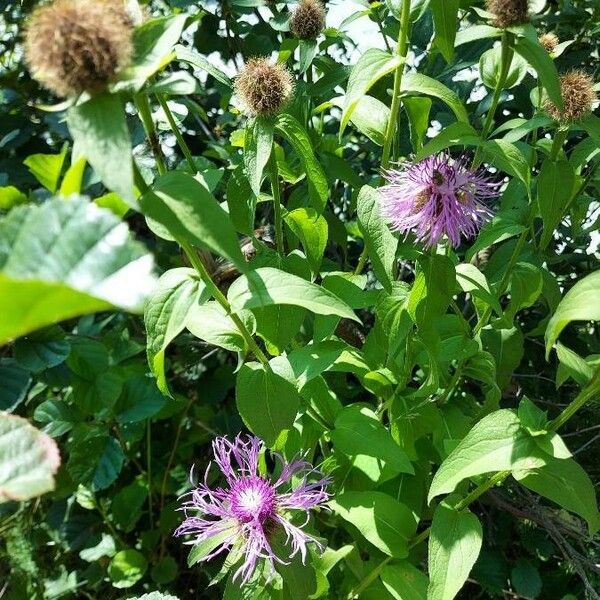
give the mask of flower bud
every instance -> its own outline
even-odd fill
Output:
[[[501,28],[505,28],[516,25],[520,25],[529,22],[528,0],[487,0],[487,10],[494,15],[494,26]]]
[[[564,106],[562,110],[549,100],[546,101],[544,107],[551,118],[560,123],[571,123],[580,119],[591,112],[593,104],[597,97],[594,87],[594,82],[592,78],[583,71],[573,70],[560,77],[561,91]]]
[[[548,33],[544,33],[538,37],[539,42],[544,48],[548,53],[552,53],[556,48],[559,43],[558,37],[554,33],[550,32]]]
[[[266,116],[277,114],[289,101],[293,87],[291,75],[283,65],[271,63],[267,58],[255,58],[249,60],[244,68],[235,80],[235,91],[243,104],[245,111],[251,115]]]
[[[326,12],[324,7],[320,0],[301,0],[299,4],[293,12],[290,21],[290,28],[294,36],[300,39],[307,40],[312,40],[316,39],[323,29],[325,25]]]
[[[26,61],[33,77],[58,96],[66,97],[78,95],[85,91],[92,93],[102,91],[115,77],[116,73],[130,62],[133,50],[131,21],[126,12],[123,0],[56,0],[35,10],[30,18],[25,37],[25,51]]]

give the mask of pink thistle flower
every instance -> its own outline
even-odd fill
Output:
[[[253,575],[258,559],[266,559],[272,575],[275,563],[287,564],[283,558],[276,556],[268,538],[279,528],[285,532],[286,538],[285,543],[290,546],[290,559],[299,553],[304,563],[307,555],[307,545],[312,542],[322,551],[322,544],[301,529],[308,523],[310,510],[326,502],[330,495],[324,490],[330,482],[304,460],[293,460],[288,463],[277,453],[272,454],[281,464],[281,472],[277,479],[262,477],[258,471],[259,454],[264,448],[262,441],[253,436],[243,436],[239,434],[232,443],[225,437],[218,437],[213,442],[213,451],[216,464],[225,477],[228,486],[211,489],[207,481],[212,462],[208,465],[203,482],[188,494],[189,499],[181,506],[187,517],[175,532],[176,536],[190,535],[195,536],[187,544],[197,544],[218,536],[219,542],[215,549],[201,560],[209,560],[234,546],[241,547],[245,559],[234,575],[234,579],[242,576],[242,583],[247,583]],[[299,526],[292,524],[288,515],[288,511],[304,511],[305,521]],[[290,483],[293,477],[302,477],[298,485],[292,487]],[[317,475],[317,480],[309,482],[309,475]]]
[[[473,237],[479,229],[492,215],[491,210],[486,206],[485,201],[498,195],[498,185],[490,180],[482,171],[474,172],[467,168],[465,159],[452,160],[447,153],[431,156],[415,164],[408,164],[403,170],[389,170],[384,173],[387,184],[379,189],[381,200],[380,208],[381,214],[388,222],[392,230],[407,234],[412,231],[418,241],[424,243],[426,247],[433,247],[445,234],[454,248],[460,245],[461,236]]]

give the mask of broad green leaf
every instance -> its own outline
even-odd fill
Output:
[[[318,343],[312,343],[294,350],[287,355],[288,359],[299,389],[310,381],[335,365],[335,362],[342,356],[344,352],[350,349],[348,345],[343,342],[332,340],[328,340]]]
[[[496,46],[484,52],[480,59],[479,66],[480,75],[483,82],[490,89],[495,89],[499,82],[502,71],[502,46]],[[503,84],[503,89],[510,89],[521,83],[527,73],[527,63],[523,58],[518,55],[513,55],[508,72]]]
[[[245,171],[252,190],[256,196],[260,196],[260,191],[264,169],[271,155],[273,144],[274,122],[271,118],[258,117],[254,119],[249,120],[246,127],[244,149],[244,159]]]
[[[186,320],[192,306],[206,299],[207,294],[206,287],[194,270],[187,268],[178,268],[169,270],[161,276],[156,289],[146,305],[144,315],[144,320],[147,338],[147,351],[148,361],[157,381],[158,388],[165,394],[170,395],[164,372],[165,349],[185,328]]]
[[[315,274],[319,272],[328,239],[328,225],[326,220],[323,216],[318,214],[315,209],[302,207],[289,212],[285,215],[284,220],[301,242],[312,270]]]
[[[79,552],[79,557],[86,562],[94,562],[98,561],[104,557],[112,557],[116,552],[116,545],[113,537],[103,533],[100,542],[94,546],[85,548]]]
[[[211,301],[204,304],[191,307],[186,320],[186,327],[192,334],[208,343],[233,351],[245,352],[247,350],[245,341],[239,330],[231,318],[217,302]],[[253,334],[256,330],[256,320],[252,312],[245,310],[238,313],[248,330]]]
[[[180,171],[172,171],[158,178],[150,190],[139,199],[143,213],[166,228],[173,237],[183,244],[196,245],[229,259],[242,272],[246,270],[247,264],[240,249],[237,236],[229,217],[211,193],[191,175]]]
[[[127,549],[119,552],[113,557],[108,567],[108,574],[114,587],[121,589],[130,587],[136,584],[143,576],[147,568],[148,564],[143,554],[136,550],[132,549]]]
[[[40,206],[30,205],[15,208],[5,217],[0,219],[0,344],[61,320],[116,307],[134,312],[139,312],[155,283],[152,256],[130,236],[127,226],[108,211],[101,209],[82,198],[72,198],[67,202],[61,199],[54,199]]]
[[[68,196],[81,193],[83,181],[83,178],[87,162],[86,158],[82,156],[72,162],[72,163],[66,172],[61,183],[60,190],[60,195],[64,196]],[[122,216],[129,210],[129,206],[115,193],[111,193],[107,195],[116,196],[124,207],[122,211],[120,215],[114,211],[118,216]],[[95,198],[94,201],[100,206],[105,206],[99,202],[99,198]]]
[[[511,586],[520,597],[530,599],[534,599],[539,597],[542,590],[543,584],[539,571],[533,563],[527,559],[520,558],[512,569],[510,577]],[[569,596],[567,595],[562,597],[562,600],[569,600]]]
[[[476,516],[467,510],[459,512],[441,503],[435,511],[432,523],[429,545],[428,567],[430,579],[427,600],[453,600],[466,581],[481,549],[482,541],[482,527]]]
[[[292,558],[288,559],[281,565],[276,563],[275,568],[283,580],[282,598],[289,600],[305,600],[312,597],[317,588],[317,580],[315,570],[311,563],[302,560],[301,554],[297,554]],[[288,556],[290,552],[290,542],[289,537],[286,541],[286,536],[283,531],[279,531],[273,538],[271,542],[273,550],[277,556]]]
[[[33,416],[38,423],[44,424],[43,431],[52,437],[55,438],[71,430],[78,421],[78,416],[74,409],[64,400],[51,400],[43,401],[35,410]]]
[[[394,470],[395,474],[402,473],[414,474],[414,470],[405,452],[394,440],[386,428],[382,425],[373,411],[366,407],[358,405],[352,405],[345,408],[337,417],[335,421],[335,429],[329,433],[336,450],[350,456],[364,455],[374,457],[382,463]]]
[[[453,58],[458,18],[459,0],[445,0],[441,2],[432,1],[431,6],[435,30],[434,44],[440,51],[444,57],[447,63],[451,63]]]
[[[318,44],[316,40],[306,40],[300,39],[298,43],[299,57],[299,62],[298,67],[301,74],[305,73],[311,66],[313,60],[318,52]]]
[[[600,514],[593,482],[581,466],[571,458],[563,459],[549,458],[547,464],[539,468],[514,472],[513,476],[523,485],[563,507],[579,515],[587,521],[590,535],[593,536],[600,528]]]
[[[11,412],[23,401],[32,382],[32,377],[30,372],[13,359],[9,358],[0,358],[0,411],[6,411]]]
[[[306,176],[308,185],[310,200],[313,207],[319,214],[322,213],[326,205],[329,194],[329,187],[326,176],[313,151],[313,145],[305,129],[294,117],[284,112],[277,117],[275,125],[275,131],[289,142],[299,158]]]
[[[544,225],[540,241],[540,248],[545,248],[551,240],[554,231],[560,222],[572,196],[575,183],[575,173],[570,163],[564,160],[553,162],[547,158],[543,163],[537,181],[537,202],[540,215]]]
[[[427,97],[421,97],[413,96],[403,98],[403,106],[407,114],[409,122],[411,141],[415,152],[419,151],[423,146],[423,141],[429,128],[430,120],[430,113],[433,103],[431,99]]]
[[[239,370],[236,383],[236,399],[237,407],[242,418],[250,430],[259,437],[264,440],[267,446],[273,446],[281,432],[292,427],[298,410],[300,398],[294,385],[276,373],[270,368],[266,368],[258,363],[246,363]]]
[[[153,95],[162,94],[166,96],[185,96],[200,92],[200,89],[197,80],[186,71],[177,71],[171,73],[145,88],[144,92],[149,95]]]
[[[373,269],[379,281],[387,291],[391,291],[392,282],[395,278],[394,274],[395,256],[398,243],[397,238],[393,235],[380,215],[380,195],[374,188],[365,185],[360,189],[357,201],[357,212],[359,224],[366,248],[372,263]]]
[[[151,418],[161,410],[165,404],[165,398],[160,392],[156,386],[154,381],[144,375],[127,379],[123,386],[123,390],[114,408],[116,419],[119,424],[136,423]]]
[[[48,190],[53,194],[57,191],[60,177],[64,164],[68,148],[66,143],[59,154],[36,154],[28,156],[23,162],[38,181]]]
[[[533,40],[528,37],[517,37],[514,43],[514,49],[519,54],[536,70],[539,79],[554,104],[562,109],[563,104],[560,83],[557,69],[552,59],[549,54],[541,45],[537,40]]]
[[[498,315],[502,314],[502,309],[498,300],[495,295],[491,290],[488,282],[485,276],[476,266],[469,263],[462,263],[456,266],[456,272],[457,282],[462,290],[481,300],[486,304],[492,307]]]
[[[534,440],[520,425],[520,421],[515,413],[507,409],[502,409],[488,415],[476,424],[442,464],[434,476],[428,495],[429,502],[436,496],[453,492],[462,480],[485,473],[542,467],[548,460],[537,448]]]
[[[262,307],[279,304],[295,305],[305,308],[317,314],[335,315],[359,321],[353,311],[335,295],[322,287],[307,281],[299,277],[272,267],[262,267],[238,278],[231,286],[228,292],[228,299],[235,311]]]
[[[407,540],[414,534],[416,526],[415,516],[407,506],[399,502],[389,495],[379,491],[363,492],[348,491],[337,495],[328,504],[334,512],[357,528],[366,539],[384,553],[395,558],[405,558],[408,554]]]
[[[26,419],[0,412],[0,503],[11,501],[22,501],[39,496],[54,489],[54,477],[60,464],[60,455],[55,442],[46,434],[33,427]]]
[[[365,95],[359,99],[350,119],[359,131],[365,135],[377,145],[383,146],[390,112],[390,109],[381,101],[369,95]]]
[[[493,356],[496,364],[497,378],[498,385],[501,390],[507,386],[511,378],[512,374],[523,358],[524,348],[524,344],[523,335],[520,330],[515,327],[508,329],[502,329],[498,330],[491,327],[485,327],[480,334],[483,348]]]
[[[233,87],[230,78],[224,73],[213,65],[207,58],[180,45],[176,45],[174,49],[175,51],[177,60],[183,61],[193,66],[201,69],[205,71],[219,82],[230,88]]]
[[[580,386],[584,386],[592,379],[594,372],[593,367],[576,353],[559,342],[555,342],[555,349],[560,363],[557,375],[557,388],[570,375]],[[565,370],[568,374],[562,379],[561,368]]]
[[[476,253],[494,244],[516,236],[526,230],[526,226],[515,220],[514,216],[508,212],[500,212],[493,217],[491,221],[485,224],[480,231],[477,238],[466,254],[465,259],[470,261]]]
[[[459,31],[456,36],[455,43],[455,47],[475,41],[481,41],[482,39],[500,37],[502,34],[503,30],[499,28],[488,26],[490,25],[472,25]]]
[[[229,216],[233,225],[237,231],[251,236],[254,235],[254,224],[257,199],[251,189],[249,182],[244,173],[241,164],[233,171],[227,184],[227,203]]]
[[[598,299],[600,292],[600,269],[588,275],[583,279],[577,282],[565,295],[548,324],[545,335],[546,353],[546,358],[548,358],[552,346],[558,338],[563,329],[572,321],[600,321],[600,303]]]
[[[78,153],[77,158],[84,156],[107,188],[115,192],[132,208],[138,208],[134,194],[132,152],[131,141],[125,118],[125,112],[120,96],[106,93],[94,96],[85,102],[71,107],[67,114],[67,123]]]
[[[409,72],[404,74],[402,80],[401,93],[407,95],[424,95],[433,97],[445,103],[452,111],[455,115],[458,121],[468,124],[469,120],[467,112],[457,94],[437,80],[417,72]]]
[[[369,90],[373,85],[383,77],[393,71],[402,64],[403,60],[399,55],[393,55],[383,50],[371,48],[364,53],[353,68],[348,81],[345,102],[340,123],[340,136],[342,135],[359,101]]]
[[[381,581],[394,600],[427,600],[427,591],[429,583],[428,577],[419,569],[407,561],[396,561],[392,564],[388,564],[383,570],[380,576]]]
[[[510,282],[510,302],[506,310],[505,315],[508,320],[511,324],[518,311],[531,306],[536,302],[542,291],[543,281],[540,269],[536,266],[530,263],[518,262],[512,270]]]

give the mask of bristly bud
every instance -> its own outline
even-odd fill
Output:
[[[594,88],[594,82],[592,78],[583,71],[573,70],[560,77],[561,91],[564,107],[561,111],[550,99],[546,101],[544,107],[548,114],[556,121],[562,123],[571,123],[580,119],[591,112],[593,104],[597,98]]]
[[[268,116],[279,113],[289,100],[293,89],[292,77],[287,69],[283,65],[271,63],[267,58],[255,58],[249,60],[242,71],[235,80],[235,90],[249,115]]]
[[[58,96],[67,97],[78,95],[85,91],[93,93],[103,90],[115,77],[118,71],[129,63],[133,53],[131,19],[126,12],[123,0],[56,0],[35,10],[30,18],[25,37],[25,51],[26,61],[33,77]]]
[[[539,42],[544,48],[548,53],[551,53],[555,50],[559,43],[558,37],[552,32],[547,32],[549,33],[544,33],[539,36]]]
[[[293,12],[290,21],[290,28],[294,36],[300,39],[307,40],[315,40],[325,27],[326,12],[324,6],[320,0],[301,0],[299,4]]]
[[[528,0],[487,0],[487,10],[494,15],[494,26],[501,28],[505,28],[526,23],[529,21],[529,4]]]

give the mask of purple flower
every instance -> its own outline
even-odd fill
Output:
[[[431,156],[416,164],[410,164],[402,170],[390,170],[385,172],[387,184],[379,189],[381,196],[381,214],[389,223],[392,230],[407,234],[412,231],[417,239],[429,247],[435,246],[445,234],[454,248],[460,244],[461,236],[470,237],[474,236],[482,224],[490,218],[492,214],[489,208],[484,203],[486,199],[496,197],[498,185],[489,180],[482,172],[473,172],[467,168],[465,159],[452,160],[448,154],[444,153],[436,156]]]
[[[305,460],[293,460],[289,464],[278,454],[273,455],[281,464],[281,473],[275,480],[260,476],[258,469],[259,454],[265,446],[257,437],[238,435],[232,443],[225,437],[218,437],[212,442],[215,462],[225,477],[227,484],[224,488],[218,487],[211,489],[206,481],[212,463],[208,465],[203,482],[188,494],[189,500],[183,503],[186,519],[175,532],[176,536],[190,535],[195,537],[187,543],[197,544],[213,538],[216,548],[202,559],[209,560],[221,553],[234,547],[244,553],[244,561],[234,575],[234,579],[241,575],[243,583],[248,583],[260,558],[266,559],[272,574],[274,570],[274,563],[288,564],[274,553],[269,538],[278,528],[285,532],[287,545],[291,545],[289,559],[300,553],[303,563],[306,558],[307,544],[312,542],[322,549],[321,543],[302,530],[309,520],[309,511],[325,502],[329,497],[325,489],[330,480],[323,477]],[[299,526],[293,525],[288,516],[288,511],[304,511],[305,521]],[[294,488],[290,483],[293,478],[302,478]],[[318,475],[317,481],[309,482],[309,475]]]

